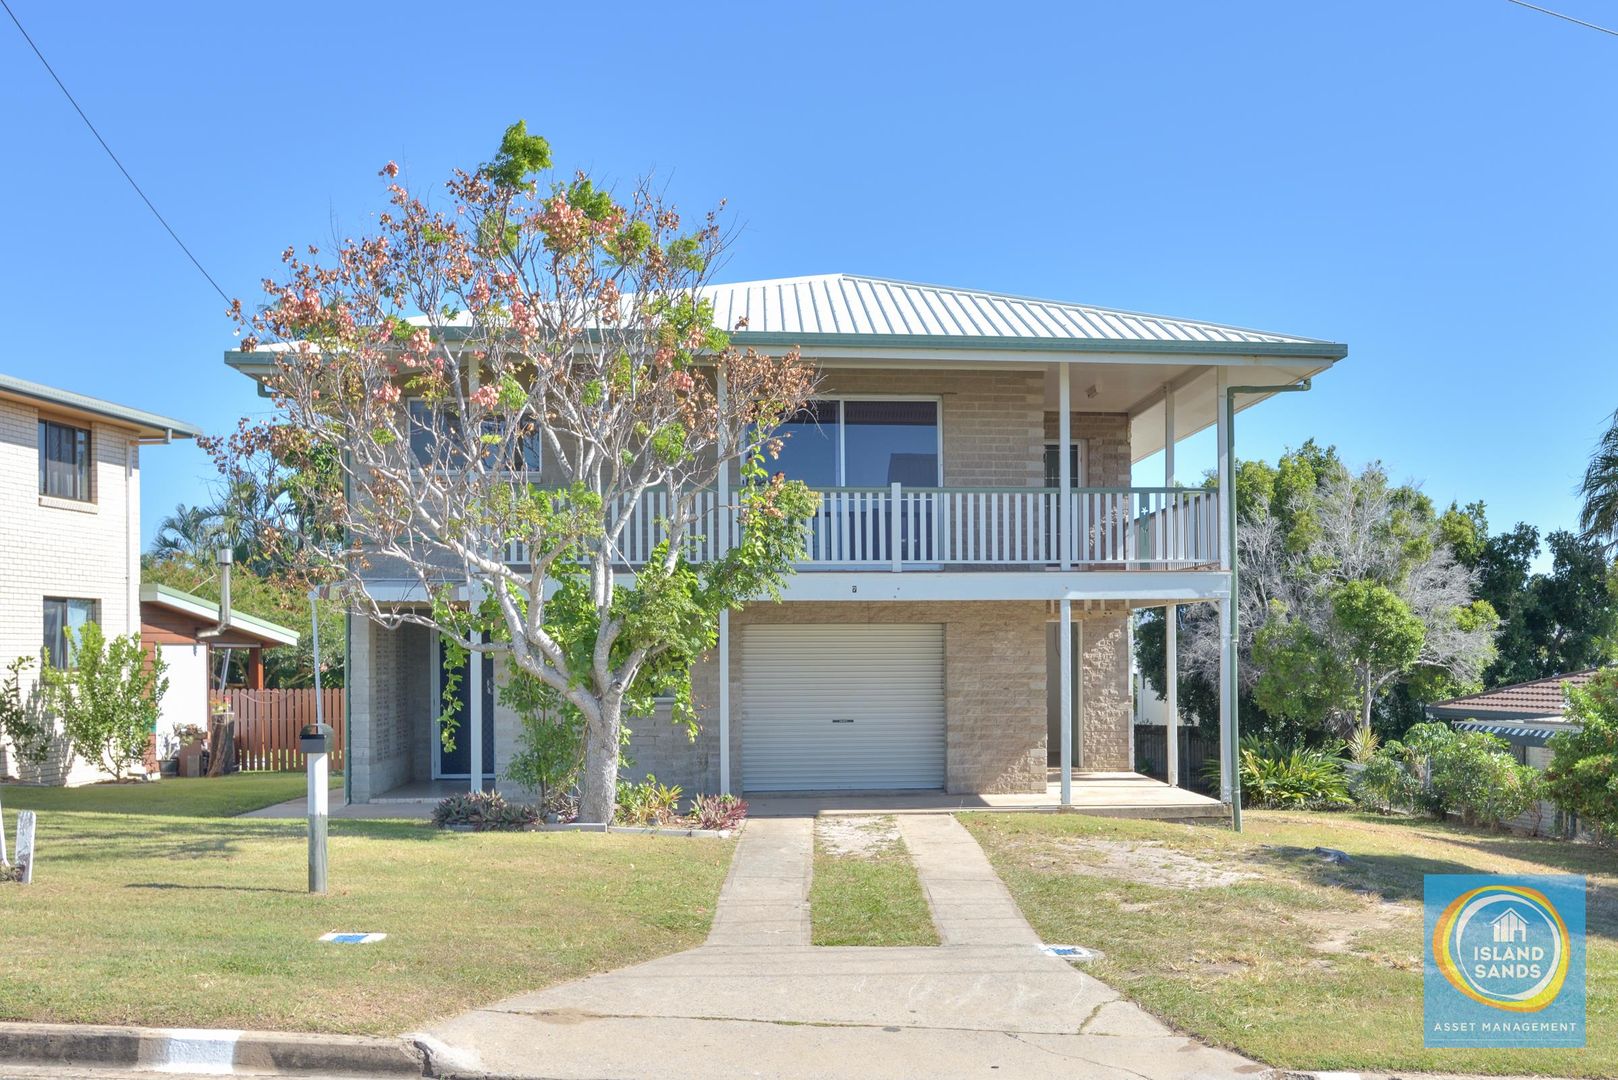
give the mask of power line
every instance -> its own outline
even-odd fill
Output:
[[[227,304],[231,302],[230,298],[198,260],[131,175],[62,81],[21,23],[7,0],[0,0],[0,6],[4,8],[24,39],[104,150],[137,194],[195,267]]]
[[[1579,19],[1553,10],[1528,3],[1523,0],[1508,0],[1508,2],[1591,29],[1614,36],[1618,36],[1618,29],[1613,29]]]

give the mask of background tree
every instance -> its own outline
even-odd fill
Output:
[[[1343,737],[1362,725],[1369,701],[1373,723],[1386,727],[1386,701],[1395,694],[1428,700],[1476,683],[1493,654],[1494,612],[1475,600],[1473,571],[1457,559],[1456,548],[1476,549],[1481,506],[1437,514],[1430,500],[1413,487],[1391,485],[1377,465],[1353,476],[1333,450],[1309,442],[1276,463],[1240,462],[1236,473],[1240,604],[1239,668],[1244,730],[1278,736]],[[1182,699],[1209,712],[1203,723],[1217,718],[1218,622],[1211,604],[1190,608],[1181,628]],[[1155,683],[1162,668],[1161,620],[1153,620],[1139,634],[1142,668]]]
[[[435,210],[394,181],[376,234],[341,243],[330,256],[287,250],[285,280],[266,283],[267,305],[249,317],[245,352],[273,339],[275,420],[245,427],[216,450],[227,466],[266,450],[293,478],[290,498],[305,507],[318,533],[348,542],[310,545],[300,555],[339,586],[351,608],[385,626],[426,624],[460,649],[497,654],[554,689],[585,720],[580,818],[611,821],[624,715],[649,715],[656,694],[673,694],[675,717],[690,726],[689,667],[716,641],[718,613],[777,592],[800,549],[815,497],[805,487],[765,475],[777,423],[807,401],[814,374],[795,354],[772,358],[731,348],[701,291],[726,244],[713,213],[693,230],[644,182],[619,201],[581,173],[566,181],[549,177],[550,147],[519,123],[509,128],[493,161],[446,184],[449,210]],[[713,522],[704,509],[722,469],[738,468],[738,532],[723,556],[694,564],[690,546]],[[628,512],[656,493],[663,541],[630,582],[620,577]],[[433,606],[402,610],[370,595],[368,569],[416,581]],[[547,486],[530,483],[530,463],[542,455]],[[729,394],[716,394],[715,373],[723,373]]]

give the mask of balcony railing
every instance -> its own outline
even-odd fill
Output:
[[[1092,569],[1181,568],[1214,565],[1219,561],[1220,521],[1218,493],[1201,489],[1163,488],[1074,488],[1069,529],[1063,529],[1059,488],[925,488],[894,485],[882,488],[824,488],[808,534],[800,569],[929,569],[959,567],[1050,567],[1062,564],[1065,537],[1072,536],[1071,565]],[[638,506],[618,508],[631,514],[618,541],[625,565],[643,564],[666,535],[668,491],[643,494]],[[699,561],[714,558],[737,532],[734,507],[721,514],[717,494],[709,490],[698,494],[699,526],[689,531],[688,556]],[[511,545],[506,556],[514,563],[527,562],[521,545]]]

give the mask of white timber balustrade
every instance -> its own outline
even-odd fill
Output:
[[[817,489],[820,503],[808,527],[801,568],[901,570],[958,567],[1051,567],[1061,563],[1063,534],[1071,529],[1073,561],[1077,568],[1169,569],[1216,565],[1220,560],[1219,495],[1214,490],[1175,488],[1074,488],[1071,501],[1073,521],[1062,529],[1062,502],[1058,488],[907,487],[894,483],[887,487],[838,487]],[[673,498],[665,488],[644,493],[633,507],[625,499],[615,510],[612,520],[624,522],[617,543],[621,564],[642,565],[666,539]],[[695,495],[696,521],[685,529],[687,556],[696,562],[714,558],[741,533],[734,506],[724,510],[717,492],[706,490]],[[515,542],[507,547],[508,562],[526,564],[526,548]]]

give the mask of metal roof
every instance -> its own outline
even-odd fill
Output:
[[[153,435],[185,438],[197,436],[201,431],[190,424],[169,417],[37,383],[6,374],[0,374],[0,396],[9,395],[26,398],[101,417],[135,427]]]
[[[714,304],[716,325],[733,332],[741,319],[747,321],[738,338],[766,335],[973,340],[1006,344],[1042,342],[1052,346],[1105,343],[1116,347],[1169,346],[1176,349],[1260,346],[1263,351],[1289,351],[1293,345],[1312,355],[1345,355],[1347,347],[1323,340],[1067,302],[848,274],[830,274],[710,285],[702,291]]]
[[[140,587],[140,600],[142,604],[149,604],[184,612],[207,620],[218,621],[219,603],[164,584],[147,582]],[[229,627],[269,642],[296,646],[300,640],[300,634],[294,630],[244,612],[232,606],[228,623]]]

